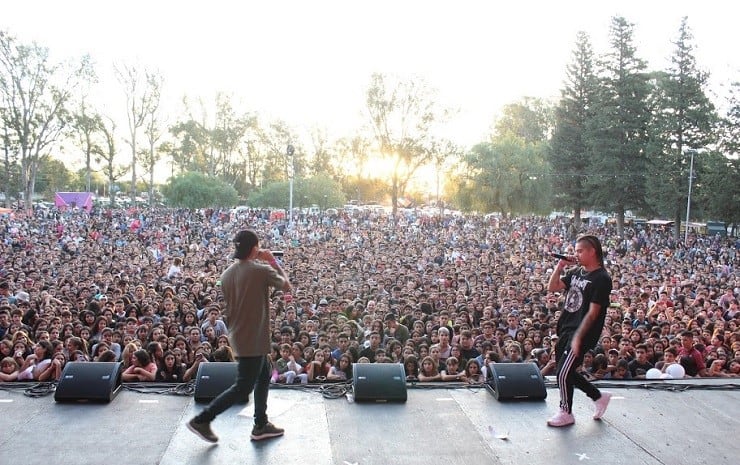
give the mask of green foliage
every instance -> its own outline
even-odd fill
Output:
[[[728,108],[725,117],[720,120],[720,146],[726,156],[736,158],[740,157],[740,81],[734,81],[730,88],[730,96],[728,100]]]
[[[437,108],[431,91],[423,82],[414,80],[395,80],[385,75],[375,73],[366,92],[366,101],[370,122],[374,133],[378,151],[382,157],[390,161],[393,168],[391,176],[391,199],[394,215],[397,210],[399,197],[403,195],[410,179],[419,168],[432,159],[434,152],[434,141],[432,135],[433,125],[446,118],[446,112]]]
[[[740,82],[734,82],[731,87],[731,92],[725,117],[720,120],[719,142],[720,152],[710,152],[704,155],[705,160],[706,178],[699,183],[698,196],[702,204],[706,205],[708,219],[723,220],[727,224],[740,225]]]
[[[79,186],[84,190],[84,181],[82,186],[74,182],[78,177],[69,171],[62,162],[49,156],[43,156],[40,161],[36,179],[36,192],[42,194],[44,198],[53,199],[55,192],[62,191],[70,191]]]
[[[580,223],[580,212],[589,202],[589,187],[583,174],[587,173],[590,161],[590,153],[587,145],[588,133],[588,121],[592,118],[598,89],[598,84],[594,69],[594,59],[589,37],[581,31],[577,37],[572,63],[567,66],[567,78],[560,102],[555,110],[555,127],[553,131],[548,158],[553,171],[552,181],[555,207],[568,209],[574,212],[576,223]]]
[[[377,202],[387,204],[391,201],[389,194],[391,190],[391,185],[387,180],[383,179],[354,176],[345,178],[342,183],[342,188],[345,198],[350,199],[357,200],[364,203],[369,202]]]
[[[70,117],[67,107],[72,94],[81,82],[90,79],[93,74],[89,59],[85,58],[73,66],[54,62],[50,59],[49,50],[35,43],[29,45],[21,43],[7,33],[0,31],[0,106],[4,131],[5,146],[12,145],[18,148],[22,188],[25,199],[31,199],[36,191],[35,184],[41,158],[59,139]]]
[[[491,143],[484,143],[476,145],[465,158],[471,174],[462,188],[463,193],[456,199],[469,209],[486,212],[497,211],[506,214],[544,213],[549,211],[549,184],[547,180],[548,167],[545,157],[545,145],[541,143],[536,144],[526,143],[522,138],[508,136],[496,139]]]
[[[648,200],[651,207],[659,216],[673,218],[675,222],[675,236],[679,238],[681,222],[687,199],[687,188],[689,172],[689,150],[696,152],[712,143],[714,138],[714,126],[716,119],[714,108],[704,90],[707,84],[708,75],[698,69],[693,54],[692,37],[684,17],[671,59],[672,64],[666,73],[656,73],[655,109],[653,115],[651,145],[651,170],[653,175],[647,185]],[[695,156],[695,164],[700,171],[704,156]]]
[[[512,136],[520,138],[526,143],[529,144],[546,141],[552,125],[552,109],[540,99],[525,97],[522,101],[509,104],[504,106],[502,115],[497,121],[495,125],[495,137],[501,137]]]
[[[692,200],[698,200],[697,204],[704,205],[705,219],[720,220],[728,224],[740,224],[740,159],[727,157],[720,152],[712,151],[701,155],[705,158],[703,173],[700,173],[698,181],[699,188],[696,197],[692,196]]]
[[[312,205],[318,205],[321,209],[341,206],[346,202],[346,198],[342,191],[340,184],[326,176],[316,176],[311,178],[301,179],[294,181],[293,204],[294,208],[306,208]],[[283,181],[269,183],[261,189],[253,191],[250,195],[247,203],[254,207],[266,207],[287,209],[289,205],[289,182]]]
[[[648,161],[647,156],[649,123],[651,118],[651,110],[648,104],[651,90],[644,60],[637,57],[632,37],[634,26],[621,17],[615,17],[612,21],[610,36],[611,49],[604,59],[603,76],[600,81],[600,89],[594,113],[588,128],[589,138],[588,143],[592,159],[587,179],[591,196],[591,203],[600,210],[615,212],[620,236],[624,223],[624,212],[629,209],[642,209],[645,204]]]
[[[208,177],[201,173],[187,172],[172,179],[162,188],[162,192],[169,205],[177,207],[194,208],[217,207],[227,207],[236,205],[238,201],[238,194],[232,186],[218,179]]]

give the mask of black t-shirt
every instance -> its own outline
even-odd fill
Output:
[[[628,367],[633,378],[640,375],[645,375],[649,369],[654,368],[653,364],[648,361],[644,364],[640,363],[637,359],[635,359],[628,363]],[[637,371],[640,370],[640,372]]]
[[[463,349],[462,347],[460,348],[461,352],[461,356],[464,361],[470,360],[471,358],[475,358],[482,354],[474,347],[470,349]],[[461,365],[462,367],[462,362]]]
[[[591,302],[601,305],[600,314],[596,322],[583,337],[584,348],[593,348],[599,340],[603,327],[605,318],[610,301],[610,295],[612,288],[611,278],[607,271],[602,267],[590,272],[586,271],[582,266],[568,272],[562,279],[566,286],[567,291],[564,308],[557,324],[558,334],[562,335],[574,333],[587,313]]]

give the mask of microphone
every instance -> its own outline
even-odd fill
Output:
[[[562,260],[571,261],[570,257],[567,256],[563,254],[557,253],[551,253],[550,255],[555,258],[562,259]]]

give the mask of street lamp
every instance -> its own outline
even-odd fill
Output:
[[[294,147],[289,144],[286,151],[291,163],[289,175],[289,226],[293,226],[293,192],[294,170]]]
[[[689,225],[690,211],[691,197],[692,189],[693,169],[695,149],[688,150],[690,157],[690,166],[688,184],[688,192],[686,214],[685,237],[685,244],[688,245]]]

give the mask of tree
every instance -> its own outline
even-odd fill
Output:
[[[171,206],[188,208],[227,207],[236,205],[238,201],[238,194],[234,188],[221,180],[211,178],[201,173],[188,172],[175,177],[162,187],[162,193]]]
[[[210,136],[207,129],[199,122],[191,118],[186,121],[180,122],[170,128],[170,133],[179,141],[179,145],[175,146],[172,155],[172,161],[175,166],[172,170],[182,174],[187,171],[198,171],[207,172],[205,160],[205,155],[210,144]]]
[[[361,134],[355,134],[355,135],[339,139],[336,143],[336,148],[333,150],[336,156],[334,162],[336,166],[337,177],[342,181],[352,175],[357,175],[364,172],[366,163],[367,163],[372,145],[372,140]]]
[[[266,127],[260,127],[259,134],[260,146],[259,150],[264,153],[261,177],[263,183],[286,180],[292,176],[296,179],[304,176],[306,163],[304,150],[297,142],[297,138],[287,124],[281,120],[271,121]],[[288,155],[286,149],[288,145],[293,145],[295,150],[292,155]]]
[[[711,151],[705,154],[706,160],[706,179],[703,184],[707,186],[700,195],[703,204],[707,206],[706,213],[714,219],[721,220],[735,228],[740,224],[740,82],[736,81],[731,84],[726,114],[719,122],[719,151]]]
[[[127,111],[128,135],[127,143],[131,149],[132,160],[130,165],[131,175],[131,198],[135,200],[137,192],[136,187],[137,177],[138,137],[139,131],[145,124],[146,117],[154,111],[159,104],[159,97],[163,80],[161,76],[157,73],[146,70],[141,70],[134,66],[123,65],[115,68],[116,77],[124,90]]]
[[[441,213],[443,212],[445,203],[441,198],[441,179],[444,172],[449,170],[452,166],[459,165],[463,158],[463,150],[448,139],[443,141],[437,141],[434,146],[432,160],[435,171],[435,202]]]
[[[154,181],[156,164],[160,160],[162,153],[156,146],[163,135],[160,126],[160,111],[161,90],[163,79],[159,76],[155,75],[150,82],[150,90],[151,92],[148,105],[146,105],[143,126],[147,145],[146,149],[140,158],[144,173],[149,175],[147,183],[149,203],[154,199]]]
[[[90,78],[92,71],[88,57],[83,57],[79,63],[52,63],[49,58],[48,49],[34,43],[27,45],[18,43],[15,38],[0,30],[0,106],[3,110],[3,122],[8,130],[5,137],[6,152],[10,146],[18,150],[25,208],[31,208],[37,174],[42,155],[47,154],[58,140],[62,131],[69,121],[69,115],[66,106],[76,88],[86,79]]]
[[[650,89],[645,61],[637,57],[632,37],[634,26],[621,17],[614,17],[610,29],[610,42],[611,50],[605,57],[599,87],[598,99],[593,116],[588,127],[591,164],[585,175],[591,194],[591,201],[596,207],[616,214],[618,235],[623,236],[625,212],[629,209],[639,209],[645,206],[648,160],[647,156],[648,140],[648,130],[651,114],[648,104]]]
[[[315,127],[311,132],[311,140],[313,147],[313,155],[310,166],[310,172],[315,175],[323,174],[324,175],[334,176],[335,172],[331,162],[333,158],[327,138],[326,130]]]
[[[594,69],[594,58],[589,36],[584,32],[578,32],[575,48],[572,55],[572,61],[566,68],[566,82],[561,94],[561,98],[555,110],[555,124],[548,152],[548,159],[553,172],[552,181],[554,196],[554,206],[567,208],[573,212],[575,229],[580,228],[582,210],[589,202],[589,188],[583,175],[588,171],[589,163],[591,159],[587,144],[588,134],[588,122],[593,116],[593,108],[597,100],[598,84]]]
[[[56,192],[63,191],[68,191],[72,185],[73,181],[76,176],[67,169],[64,163],[47,155],[41,157],[37,174],[37,178],[36,187],[37,191],[43,193],[47,199],[53,199]]]
[[[705,161],[702,171],[699,175],[702,188],[698,189],[697,196],[704,208],[704,213],[712,219],[724,221],[728,225],[732,224],[735,228],[740,222],[740,160],[736,157],[728,157],[718,151],[711,151],[703,154]]]
[[[259,178],[264,166],[259,144],[262,134],[259,130],[256,116],[250,113],[238,114],[234,109],[229,95],[221,93],[216,95],[214,118],[209,118],[209,112],[203,102],[199,100],[200,106],[200,116],[194,116],[186,99],[185,104],[188,114],[187,119],[172,126],[170,131],[177,141],[168,149],[179,171],[198,171],[219,178],[246,193],[250,186],[254,186]]]
[[[249,144],[257,139],[256,131],[257,119],[255,115],[249,113],[239,114],[235,111],[231,103],[231,97],[225,94],[218,93],[217,97],[215,126],[211,132],[211,137],[214,151],[211,157],[214,164],[214,173],[226,182],[236,187],[238,186],[244,189],[246,185],[248,158],[255,155],[252,149],[253,145]]]
[[[715,122],[714,107],[703,89],[707,86],[708,74],[698,69],[693,55],[692,36],[685,17],[680,26],[678,37],[674,44],[676,48],[671,58],[671,65],[667,72],[657,74],[656,105],[654,114],[652,145],[652,181],[647,184],[648,199],[655,210],[666,215],[672,215],[675,222],[674,234],[677,241],[680,236],[680,229],[682,214],[687,202],[687,181],[689,174],[689,151],[694,151],[697,155],[695,163],[700,164],[702,160],[700,150],[713,143]]]
[[[101,115],[91,112],[83,98],[76,113],[72,114],[72,130],[77,136],[77,143],[84,153],[85,165],[85,191],[90,193],[91,187],[91,180],[92,170],[91,163],[94,157],[102,155],[103,150],[97,140],[96,136],[100,131],[102,123]]]
[[[110,204],[115,206],[115,199],[117,191],[115,183],[125,174],[126,169],[118,166],[115,163],[118,152],[117,151],[116,142],[117,138],[116,133],[116,123],[110,118],[106,118],[107,122],[101,121],[100,129],[104,137],[104,148],[95,162],[99,163],[103,162],[103,172],[108,185],[108,190],[110,198]]]
[[[399,197],[403,195],[408,182],[419,168],[431,159],[432,126],[444,117],[445,113],[437,110],[430,90],[422,83],[410,79],[393,82],[384,74],[373,74],[366,95],[366,101],[369,119],[375,136],[376,148],[381,157],[390,161],[392,166],[391,183],[391,197],[394,219],[397,213]]]
[[[725,117],[720,120],[720,147],[725,156],[737,159],[740,155],[740,81],[736,81],[732,83],[728,100],[728,108]]]
[[[456,197],[457,201],[466,209],[488,212],[497,211],[503,214],[546,213],[549,209],[549,198],[546,180],[547,168],[543,144],[528,144],[521,138],[508,135],[495,138],[493,142],[479,144],[473,147],[465,158],[468,174],[466,179],[459,179],[460,191]]]
[[[502,116],[497,120],[494,126],[494,136],[503,137],[510,136],[521,138],[525,144],[533,144],[542,142],[546,140],[551,129],[551,108],[540,99],[528,97],[524,97],[521,101],[505,105],[502,112]]]
[[[2,180],[4,199],[4,206],[9,207],[12,193],[15,198],[20,189],[20,173],[17,169],[17,143],[11,135],[9,117],[10,113],[3,107],[0,107],[0,121],[3,127],[2,139],[3,147],[3,171]],[[12,176],[16,170],[16,176]]]
[[[321,175],[297,180],[294,186],[294,198],[299,199],[296,207],[307,207],[311,205],[318,205],[321,209],[344,204],[346,198],[342,191],[341,185],[327,176]],[[248,204],[254,207],[263,207],[284,208],[289,202],[289,186],[287,181],[277,181],[269,183],[262,188],[251,193],[248,200]]]

